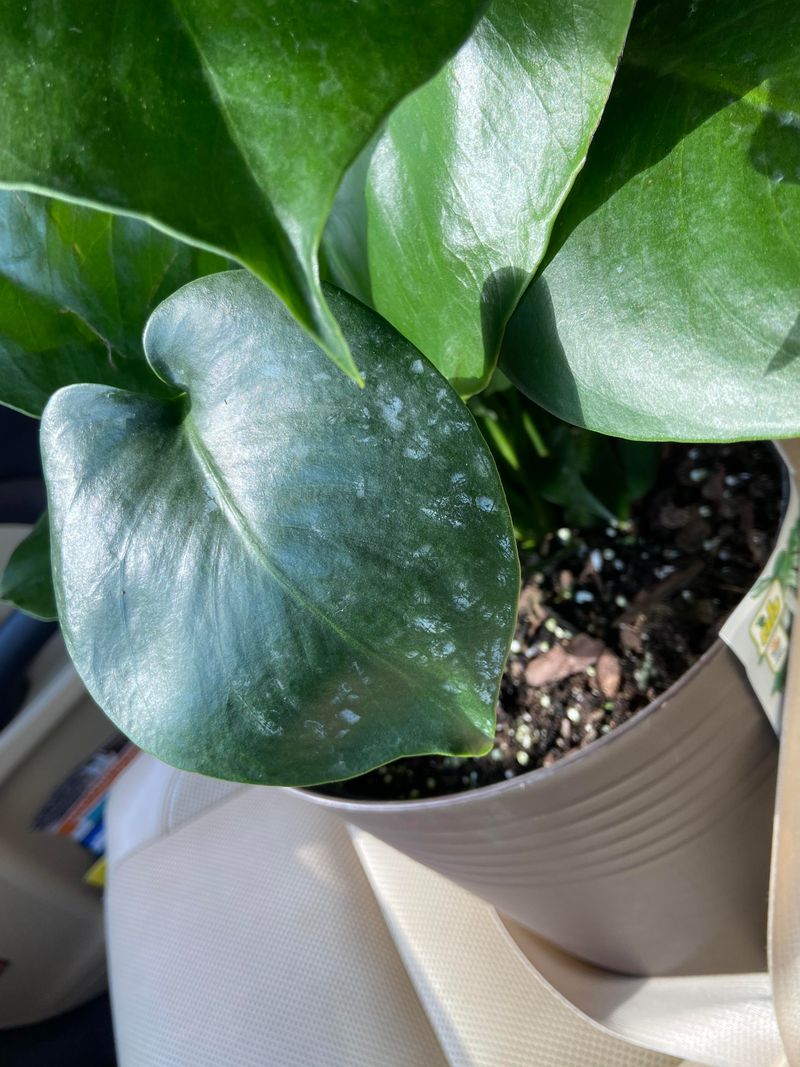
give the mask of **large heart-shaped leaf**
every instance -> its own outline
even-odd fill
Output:
[[[0,578],[0,599],[11,603],[33,617],[46,620],[57,620],[57,611],[50,564],[49,516],[45,513],[38,521],[29,535],[20,543],[12,554]]]
[[[4,101],[0,114],[0,183],[27,186],[151,219],[192,241],[237,258],[270,285],[338,363],[356,375],[347,346],[318,286],[316,247],[341,175],[388,111],[402,97],[432,76],[467,36],[485,0],[453,4],[446,0],[231,0],[58,0],[2,0],[0,7],[0,66]]]
[[[795,435],[800,429],[800,8],[794,0],[748,0],[733,7],[718,0],[663,0],[639,5],[615,88],[583,171],[560,216],[545,269],[527,293],[508,329],[501,362],[508,375],[533,398],[565,419],[608,433],[647,439],[725,439]]]
[[[226,268],[226,260],[178,241],[141,221],[19,191],[0,191],[0,402],[39,417],[50,395],[60,387],[79,382],[103,383],[164,396],[175,395],[171,387],[154,375],[142,352],[141,336],[149,314],[162,299],[193,278]]]
[[[185,394],[171,402],[97,386],[74,386],[56,393],[43,415],[42,448],[52,516],[54,574],[61,627],[78,671],[101,706],[138,744],[177,766],[244,781],[299,784],[348,777],[402,754],[483,752],[491,745],[496,694],[516,614],[518,567],[507,507],[494,465],[468,410],[436,370],[374,313],[332,289],[327,294],[367,383],[364,391],[353,390],[265,288],[245,272],[232,272],[193,282],[163,303],[150,320],[144,343],[155,370]]]
[[[583,0],[565,4],[546,0],[495,0],[470,39],[432,82],[399,105],[373,151],[350,173],[340,193],[324,246],[333,279],[371,304],[414,342],[465,396],[485,385],[495,364],[504,327],[544,253],[555,215],[583,162],[590,139],[605,104],[632,12],[633,0],[608,0],[600,5]]]

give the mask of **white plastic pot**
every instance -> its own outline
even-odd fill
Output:
[[[778,742],[739,662],[719,639],[672,688],[615,730],[554,765],[460,795],[401,802],[348,801],[299,790],[309,803],[319,804],[492,903],[501,912],[578,957],[612,970],[639,976],[761,971],[765,968],[767,899]]]

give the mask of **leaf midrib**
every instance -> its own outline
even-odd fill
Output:
[[[187,411],[180,425],[202,472],[214,487],[223,512],[229,524],[244,541],[269,575],[295,603],[333,631],[344,643],[370,657],[391,673],[403,680],[413,691],[423,693],[427,701],[431,701],[431,691],[409,675],[392,660],[388,659],[341,627],[315,603],[306,597],[269,557],[235,500],[213,456],[205,444],[192,419],[191,411]],[[435,704],[447,714],[453,710],[436,699]],[[479,729],[470,717],[470,723],[475,729]]]
[[[246,168],[253,177],[258,173],[250,157],[250,151],[240,135],[235,121],[226,102],[217,77],[207,60],[200,42],[182,8],[180,0],[169,0],[170,5],[194,50],[206,83],[222,117],[225,126]],[[263,188],[260,179],[256,184],[268,209],[277,215],[274,204]],[[286,232],[286,228],[280,219],[281,228]]]

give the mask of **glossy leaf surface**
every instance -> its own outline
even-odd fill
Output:
[[[335,370],[274,297],[246,272],[230,272],[191,283],[161,305],[150,320],[144,342],[156,372],[186,393],[177,401],[163,401],[97,386],[73,386],[56,394],[43,415],[42,449],[52,515],[54,576],[61,624],[72,658],[95,700],[138,744],[177,766],[242,781],[304,784],[350,776],[403,754],[484,752],[491,746],[497,690],[516,615],[518,568],[509,513],[491,456],[465,406],[437,371],[375,314],[331,288],[327,294],[367,383],[361,392]]]
[[[46,512],[38,521],[29,535],[20,543],[12,554],[0,579],[0,599],[8,602],[30,615],[45,620],[57,620],[57,611],[51,574],[49,520]]]
[[[452,4],[445,0],[265,0],[58,0],[2,0],[0,7],[0,63],[4,101],[0,114],[0,183],[23,185],[149,218],[189,240],[230,255],[250,268],[282,297],[295,315],[338,363],[356,374],[346,345],[319,288],[315,255],[319,236],[342,174],[395,102],[432,76],[469,34],[483,0]]]
[[[0,402],[39,417],[50,395],[60,387],[79,382],[102,383],[164,396],[175,392],[153,373],[144,357],[141,340],[146,319],[159,302],[189,280],[227,267],[223,258],[184,244],[141,221],[15,190],[0,190]]]
[[[435,79],[396,108],[368,161],[361,160],[343,185],[326,238],[326,251],[333,278],[375,308],[418,346],[465,396],[484,386],[495,364],[503,329],[545,251],[553,220],[580,167],[604,106],[631,15],[633,0],[611,0],[599,5],[580,0],[567,4],[543,0],[495,0],[472,36]],[[366,204],[360,213],[354,208],[359,197]]]
[[[544,270],[526,294],[508,329],[500,365],[531,397],[565,419],[605,432],[646,439],[727,439],[793,435],[800,431],[800,9],[793,0],[725,4],[718,0],[663,0],[639,5],[615,88],[583,171],[560,216]]]

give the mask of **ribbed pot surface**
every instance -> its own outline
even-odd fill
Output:
[[[625,724],[574,755],[524,776],[456,796],[394,803],[339,800],[304,791],[300,794],[339,813],[342,817],[489,901],[499,910],[579,957],[613,970],[641,975],[762,970],[765,966],[766,908],[778,743],[735,657],[719,639],[676,685]]]

